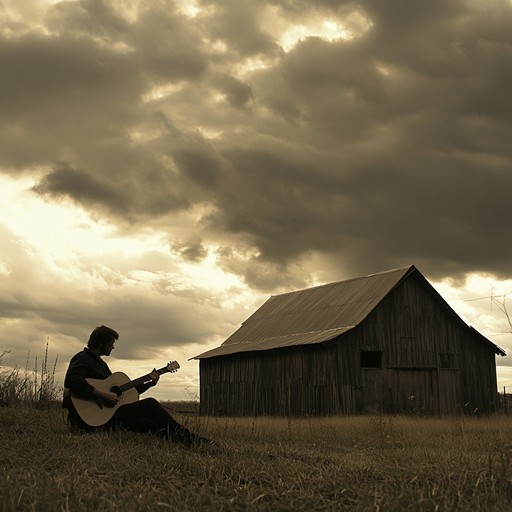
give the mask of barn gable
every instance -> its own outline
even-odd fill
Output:
[[[502,350],[463,322],[413,265],[381,273],[273,296],[252,315],[219,347],[199,355],[201,380],[201,408],[203,413],[232,415],[265,414],[293,415],[354,413],[375,410],[387,412],[405,412],[413,406],[428,414],[452,414],[461,408],[465,399],[483,410],[496,399],[495,354],[505,355]]]

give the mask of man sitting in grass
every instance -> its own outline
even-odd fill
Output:
[[[149,398],[120,405],[110,419],[100,427],[93,427],[86,423],[80,416],[73,403],[70,394],[97,403],[99,412],[102,408],[115,407],[120,400],[120,396],[114,392],[94,387],[87,379],[107,379],[112,373],[108,366],[101,356],[109,356],[114,348],[115,341],[119,339],[119,334],[114,330],[103,325],[94,329],[85,348],[71,359],[65,378],[64,385],[66,389],[64,396],[63,407],[69,410],[68,418],[71,425],[83,431],[92,431],[98,428],[107,429],[122,429],[135,432],[147,432],[180,443],[185,446],[208,444],[208,440],[194,434],[177,422],[158,401],[153,398]],[[139,395],[157,384],[160,375],[155,369],[149,376],[151,381],[136,386]]]

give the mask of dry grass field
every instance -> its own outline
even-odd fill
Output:
[[[183,415],[179,418],[193,429],[215,440],[215,447],[187,449],[149,436],[121,432],[78,435],[69,431],[63,421],[60,408],[0,407],[0,431],[2,442],[0,453],[0,506],[2,511],[239,511],[336,510],[359,511],[512,511],[512,424],[509,417],[437,419],[381,416],[314,419],[214,418]]]

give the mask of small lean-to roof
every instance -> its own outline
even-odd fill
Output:
[[[328,341],[352,329],[362,322],[379,303],[405,276],[412,272],[418,272],[413,265],[366,276],[272,296],[252,315],[220,346],[194,357],[195,360],[238,353],[320,343]]]

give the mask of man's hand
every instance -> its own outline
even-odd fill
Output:
[[[95,389],[92,394],[99,397],[109,405],[111,406],[115,406],[119,400],[119,396],[116,393],[108,391],[103,391],[95,388]]]
[[[149,375],[152,381],[152,386],[156,385],[159,380],[160,376],[157,370],[155,369],[153,369],[153,370]]]

